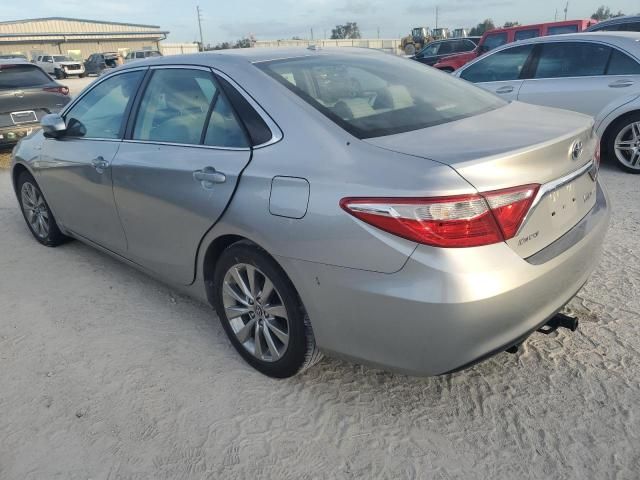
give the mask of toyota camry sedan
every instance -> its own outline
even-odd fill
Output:
[[[460,369],[499,351],[512,350],[537,329],[548,331],[568,324],[556,315],[584,284],[597,263],[609,217],[606,194],[598,181],[599,143],[591,118],[577,113],[506,101],[444,73],[392,55],[357,49],[318,50],[248,49],[241,51],[156,58],[119,67],[95,82],[63,111],[43,118],[43,129],[23,139],[14,151],[12,174],[16,195],[28,227],[37,241],[52,248],[74,237],[213,306],[232,344],[250,365],[272,377],[289,377],[316,363],[323,353],[417,375],[434,375]]]

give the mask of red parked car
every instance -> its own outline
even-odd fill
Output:
[[[511,42],[542,36],[581,32],[598,22],[591,19],[586,20],[576,20],[527,25],[505,28],[491,30],[484,33],[475,50],[442,58],[434,67],[444,71],[452,72],[474,59],[495,48]]]

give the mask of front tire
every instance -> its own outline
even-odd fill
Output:
[[[35,239],[43,245],[50,247],[55,247],[65,242],[67,238],[59,229],[55,219],[40,189],[32,175],[25,171],[18,177],[17,189],[20,207],[28,227]]]
[[[305,370],[318,362],[322,356],[316,346],[308,315],[293,285],[279,265],[262,249],[252,243],[243,241],[233,244],[223,252],[216,265],[213,284],[215,308],[224,329],[235,348],[248,363],[263,374],[276,378],[287,378]]]
[[[632,113],[616,120],[610,127],[606,136],[603,140],[603,149],[606,154],[607,160],[614,161],[619,168],[626,172],[634,174],[640,174],[640,113]]]

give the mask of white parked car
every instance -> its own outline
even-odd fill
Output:
[[[35,58],[34,63],[51,75],[56,77],[58,79],[63,79],[75,75],[79,76],[81,78],[85,76],[85,70],[83,62],[74,60],[67,56],[63,55],[40,55]]]
[[[603,32],[570,34],[536,38],[517,42],[498,48],[457,70],[454,75],[471,82],[506,99],[572,110],[596,117],[596,128],[601,137],[603,158],[614,160],[623,170],[633,173],[640,173],[640,32]]]
[[[155,50],[139,50],[135,51],[132,51],[127,54],[124,60],[126,63],[137,60],[141,60],[152,57],[158,57],[163,55],[159,51]]]

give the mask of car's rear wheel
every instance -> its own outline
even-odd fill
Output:
[[[55,219],[40,189],[31,174],[25,171],[21,173],[18,179],[17,188],[18,196],[22,212],[28,227],[36,240],[45,246],[54,247],[64,243],[67,238],[59,229]]]
[[[615,160],[618,167],[629,173],[640,174],[640,113],[634,113],[623,117],[615,121],[608,130],[607,136],[604,140],[606,144],[604,149],[609,159]]]
[[[247,362],[261,372],[271,377],[284,378],[292,376],[310,367],[322,357],[317,348],[307,313],[294,287],[282,269],[264,250],[249,242],[239,242],[225,249],[218,261],[214,272],[215,307],[221,322],[232,344]]]

